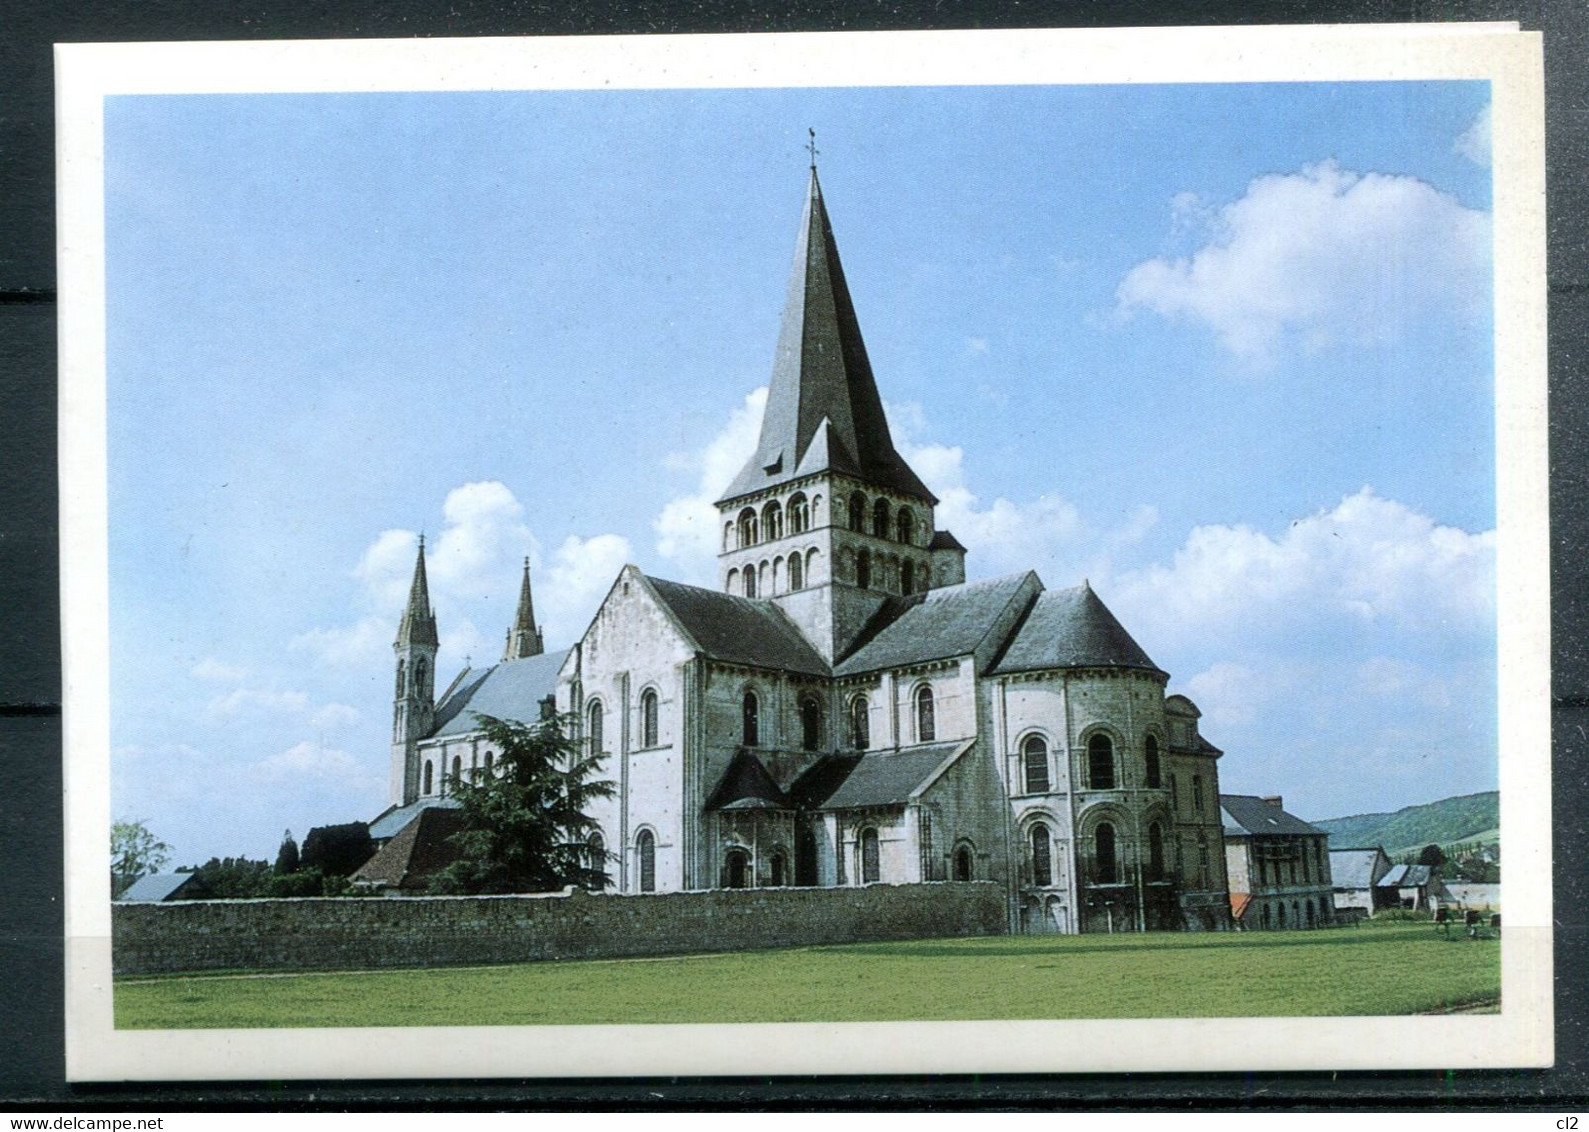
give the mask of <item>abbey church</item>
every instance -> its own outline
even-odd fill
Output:
[[[1016,931],[1220,930],[1231,925],[1218,777],[1219,750],[1200,735],[1195,704],[1165,691],[1168,679],[1087,584],[1049,590],[1033,571],[967,583],[964,547],[935,521],[936,498],[894,447],[813,167],[758,446],[719,501],[719,584],[708,590],[622,569],[583,636],[565,651],[546,651],[535,619],[528,566],[502,663],[463,671],[436,695],[437,624],[428,593],[423,542],[397,638],[391,803],[371,834],[389,840],[449,810],[449,783],[491,771],[495,754],[475,729],[476,713],[532,721],[550,710],[571,715],[618,790],[593,813],[601,828],[590,844],[618,892],[992,880],[1005,886]]]

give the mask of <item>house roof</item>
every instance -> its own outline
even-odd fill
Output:
[[[458,851],[447,839],[465,827],[465,817],[460,809],[428,805],[349,878],[352,882],[409,889],[424,889],[433,875],[446,867],[458,858]]]
[[[1330,869],[1333,886],[1341,888],[1369,888],[1375,883],[1374,870],[1376,863],[1384,859],[1382,851],[1377,848],[1353,848],[1351,849],[1331,850],[1329,854]]]
[[[829,810],[905,804],[948,760],[970,746],[963,739],[904,748],[827,757],[797,782],[791,792],[801,794],[810,808]]]
[[[934,504],[938,501],[895,449],[854,310],[814,166],[791,275],[757,448],[722,497],[727,500],[773,487],[805,475],[834,471]]]
[[[1300,819],[1258,796],[1250,796],[1221,794],[1219,798],[1223,816],[1225,836],[1275,835],[1304,835],[1327,836],[1325,831]]]
[[[419,801],[400,807],[390,807],[368,825],[370,839],[379,841],[393,837],[412,821],[423,810],[434,807],[455,809],[460,806],[454,797],[442,797]]]
[[[881,626],[847,657],[834,666],[834,675],[844,676],[972,654],[985,644],[999,644],[989,638],[1011,611],[1011,603],[1030,601],[1025,591],[1041,586],[1031,571],[935,589],[907,598],[890,598],[873,622]]]
[[[558,673],[568,649],[533,656],[505,661],[481,670],[468,670],[455,682],[456,686],[437,708],[432,736],[467,734],[479,730],[476,713],[499,718],[533,722],[538,718],[540,701],[555,693]]]
[[[927,549],[932,550],[950,550],[965,551],[966,547],[948,530],[936,530],[929,543]]]
[[[1397,864],[1385,873],[1377,883],[1382,887],[1423,887],[1431,882],[1432,866],[1416,864]]]
[[[1088,667],[1133,668],[1156,672],[1160,671],[1088,585],[1042,592],[1009,645],[992,670],[994,674],[1023,671]]]
[[[196,873],[180,873],[152,874],[139,878],[116,899],[122,902],[161,902],[176,898],[185,887],[192,886],[195,890],[203,886]]]
[[[710,793],[704,807],[708,810],[787,809],[793,808],[790,801],[758,758],[750,751],[740,747],[735,753],[715,787]]]
[[[828,666],[787,616],[775,604],[647,576],[646,582],[699,650],[717,661],[817,675],[829,675]]]

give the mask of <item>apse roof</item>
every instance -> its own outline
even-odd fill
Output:
[[[1049,669],[1108,667],[1160,671],[1087,583],[1079,586],[1042,592],[993,670],[993,674]]]

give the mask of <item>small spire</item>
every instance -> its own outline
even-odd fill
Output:
[[[530,560],[525,556],[519,601],[514,623],[510,630],[504,660],[517,659],[539,655],[544,651],[542,634],[535,621],[530,573]]]
[[[436,646],[439,642],[434,613],[429,601],[424,548],[424,537],[421,533],[409,598],[401,619],[397,638],[394,647],[401,648],[414,644]]]
[[[805,147],[808,151],[810,158],[810,168],[814,173],[816,169],[816,159],[820,152],[816,146],[814,128],[808,127],[808,142]]]

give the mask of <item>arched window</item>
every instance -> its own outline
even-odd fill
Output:
[[[733,541],[734,523],[730,522],[724,525],[722,549],[724,552],[734,549]]]
[[[1022,752],[1024,769],[1025,789],[1027,793],[1047,793],[1050,788],[1050,782],[1047,744],[1041,736],[1034,735],[1027,738],[1023,744]]]
[[[651,830],[642,830],[636,840],[636,850],[638,859],[639,889],[642,893],[655,891],[655,839]]]
[[[428,668],[425,658],[421,657],[416,661],[413,671],[413,695],[423,698],[427,693],[427,685],[426,680]]]
[[[492,776],[494,769],[494,753],[488,751],[485,756],[483,767],[485,775],[488,777]]]
[[[860,875],[861,883],[874,883],[880,880],[880,849],[878,833],[875,828],[868,828],[861,833],[859,841],[861,862]]]
[[[931,814],[923,809],[921,816],[919,843],[921,858],[920,863],[921,881],[931,881],[936,879],[936,864],[933,851],[933,832]]]
[[[904,596],[910,596],[913,592],[913,584],[914,576],[913,571],[909,563],[904,563],[901,569],[900,576],[900,593]]]
[[[1148,879],[1154,881],[1163,880],[1165,871],[1163,833],[1160,825],[1156,821],[1148,826]]]
[[[873,504],[872,533],[879,538],[887,538],[890,533],[890,509],[887,500],[879,497]]]
[[[1116,785],[1112,742],[1107,735],[1099,733],[1093,735],[1088,743],[1089,769],[1089,784],[1092,789],[1113,789]]]
[[[738,522],[739,534],[739,545],[743,547],[753,545],[759,541],[757,516],[754,509],[747,507],[741,511]]]
[[[856,583],[859,588],[865,589],[870,588],[872,579],[872,564],[870,552],[863,549],[857,556],[856,567]]]
[[[1208,846],[1204,844],[1199,846],[1199,888],[1205,889],[1209,886],[1210,866],[1210,858]]]
[[[600,833],[592,832],[587,839],[587,868],[605,874],[606,856],[605,843]],[[599,878],[592,878],[591,888],[596,891],[602,891],[605,887],[605,875]]]
[[[788,559],[788,568],[789,590],[794,591],[804,588],[804,576],[802,556],[797,552]]]
[[[955,850],[953,855],[955,880],[963,882],[972,881],[974,873],[972,847],[968,844],[962,843]]]
[[[396,674],[396,688],[395,695],[399,698],[403,697],[406,693],[406,662],[400,658],[397,663]]]
[[[789,499],[787,514],[789,530],[791,534],[803,533],[810,528],[810,510],[806,496],[802,493],[797,493]]]
[[[770,883],[774,886],[782,886],[787,883],[786,876],[787,869],[784,854],[780,851],[775,850],[770,854],[769,863]]]
[[[586,732],[588,743],[588,755],[595,756],[601,754],[603,750],[603,708],[601,702],[596,699],[591,699],[587,709],[587,725]]]
[[[422,794],[428,795],[432,793],[433,789],[433,763],[428,759],[424,765]]]
[[[744,695],[742,701],[742,745],[754,747],[759,745],[759,707],[756,695],[753,691],[747,691]]]
[[[934,741],[935,737],[934,699],[931,687],[924,684],[917,688],[914,698],[917,741],[922,743]]]
[[[1101,884],[1115,884],[1118,879],[1118,868],[1115,830],[1111,823],[1100,823],[1095,832],[1094,843],[1097,882]]]
[[[897,541],[907,544],[913,543],[914,539],[915,523],[914,516],[910,509],[902,507],[897,514],[895,523]]]
[[[763,509],[761,519],[761,528],[763,536],[768,540],[780,539],[783,535],[783,515],[782,508],[778,501],[772,500],[767,503]]]
[[[461,757],[455,755],[452,763],[451,784],[455,788],[462,779],[462,770]]]
[[[754,598],[757,594],[756,575],[755,566],[749,565],[745,568],[743,577],[744,589],[744,597]]]
[[[1038,886],[1048,886],[1052,884],[1052,868],[1050,835],[1047,825],[1040,822],[1033,825],[1030,836],[1033,883]]]
[[[865,695],[857,695],[851,699],[849,707],[849,716],[852,746],[858,750],[867,750],[869,745],[869,706]]]
[[[744,889],[749,887],[750,875],[750,858],[748,852],[740,848],[730,848],[725,857],[724,886],[731,889]]]
[[[849,525],[851,530],[860,533],[865,533],[866,527],[866,499],[862,493],[856,492],[851,495],[849,502]]]
[[[1272,920],[1271,909],[1268,904],[1263,904],[1261,911],[1262,914],[1261,919],[1263,928],[1268,929],[1272,927]]]
[[[808,697],[801,701],[800,711],[802,746],[804,750],[817,750],[821,744],[821,712],[819,703],[815,697]]]
[[[803,825],[798,831],[796,837],[796,855],[794,883],[798,886],[813,887],[818,884],[818,853],[816,835],[812,829]]]
[[[646,689],[641,695],[641,747],[651,748],[659,745],[658,711],[658,695],[654,689]]]
[[[1145,784],[1147,788],[1156,789],[1161,788],[1162,784],[1160,760],[1157,739],[1152,735],[1147,735],[1145,742]]]
[[[726,579],[725,592],[733,594],[740,586],[740,572],[737,568],[729,569]]]

